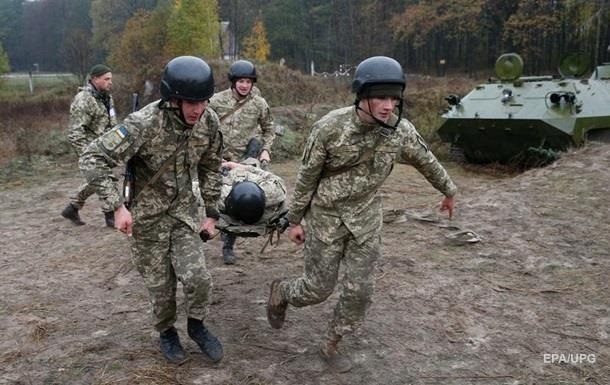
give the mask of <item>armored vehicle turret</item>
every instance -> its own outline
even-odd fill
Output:
[[[559,67],[560,76],[522,76],[523,62],[519,54],[509,53],[499,57],[495,66],[497,79],[490,79],[488,83],[478,85],[462,99],[456,95],[447,96],[449,108],[442,116],[443,122],[437,132],[443,141],[462,151],[467,161],[478,163],[498,162],[502,163],[521,162],[541,164],[553,160],[558,156],[558,152],[596,137],[606,137],[610,129],[610,63],[599,64],[589,78],[581,78],[588,70],[585,60],[578,56],[569,56]]]

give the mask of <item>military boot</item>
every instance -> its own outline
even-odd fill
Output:
[[[160,349],[164,356],[169,362],[177,364],[185,360],[185,352],[180,342],[178,334],[176,329],[173,326],[168,329],[160,333]]]
[[[330,369],[338,373],[344,373],[350,371],[352,367],[352,362],[348,355],[343,354],[337,350],[337,343],[341,340],[341,336],[333,335],[323,340],[320,344],[320,348],[319,352],[322,359],[329,365]]]
[[[78,210],[74,205],[70,203],[64,209],[61,213],[62,217],[63,217],[70,220],[73,224],[80,226],[85,224],[81,219],[79,215]]]
[[[104,214],[106,226],[111,228],[115,228],[114,213],[115,212],[112,211],[108,212],[104,212]]]
[[[235,243],[236,237],[235,235],[227,233],[222,233],[221,237],[223,241],[223,245],[222,252],[224,264],[231,265],[235,263],[236,257],[233,248]]]
[[[220,361],[223,357],[223,349],[221,344],[217,337],[212,334],[204,325],[202,321],[194,318],[188,318],[187,328],[189,337],[197,343],[203,353],[209,357],[211,361],[215,363]]]

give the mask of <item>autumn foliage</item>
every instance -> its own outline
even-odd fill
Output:
[[[245,38],[243,42],[243,56],[254,60],[258,62],[266,62],[269,57],[271,48],[266,36],[266,31],[262,20],[258,19],[254,24],[250,35]]]

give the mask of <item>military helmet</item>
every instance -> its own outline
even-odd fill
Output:
[[[249,181],[243,181],[237,183],[232,187],[231,191],[225,200],[225,210],[230,217],[237,219],[247,224],[254,224],[258,222],[263,215],[265,207],[265,193],[256,183]]]
[[[238,60],[231,65],[228,72],[228,78],[232,83],[236,82],[240,78],[247,78],[252,79],[253,83],[257,81],[256,69],[252,62],[245,60]]]
[[[405,75],[401,65],[394,59],[384,56],[376,56],[365,59],[356,68],[352,85],[352,91],[356,94],[358,99],[379,96],[393,96],[401,98],[405,87]]]
[[[205,61],[197,57],[191,56],[179,56],[168,62],[164,70],[163,77],[161,83],[160,89],[163,100],[169,100],[173,98],[192,101],[204,101],[209,99],[214,93],[214,81],[212,69]]]

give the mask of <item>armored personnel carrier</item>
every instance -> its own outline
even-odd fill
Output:
[[[581,78],[588,70],[588,65],[582,56],[573,55],[565,59],[559,67],[560,74],[556,76],[522,76],[523,62],[519,54],[509,53],[499,57],[495,65],[496,79],[490,79],[488,83],[478,85],[463,98],[453,94],[446,98],[450,108],[442,115],[443,122],[437,132],[443,141],[451,144],[454,149],[461,150],[467,161],[475,163],[487,163],[491,162],[508,163],[514,162],[538,165],[550,162],[558,157],[559,152],[597,137],[608,137],[610,130],[610,62],[597,66],[589,78]]]

